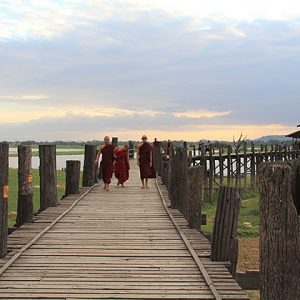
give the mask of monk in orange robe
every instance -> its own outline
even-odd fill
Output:
[[[124,147],[119,147],[115,148],[114,153],[114,159],[115,157],[114,166],[114,170],[115,176],[118,180],[117,186],[121,185],[121,187],[124,187],[124,183],[128,180],[129,176],[129,171],[130,167],[129,163],[128,152],[129,147],[128,145],[124,145]]]
[[[147,141],[147,136],[143,135],[142,138],[142,143],[138,145],[137,154],[137,163],[140,169],[140,176],[142,183],[142,189],[148,188],[148,178],[152,178],[155,177],[155,172],[153,164],[153,146],[149,143]]]
[[[103,179],[104,185],[104,189],[109,192],[109,187],[113,173],[114,151],[114,147],[110,142],[110,138],[106,135],[104,138],[104,144],[100,146],[96,159],[96,164],[100,163],[99,162],[100,155],[102,154],[102,158],[101,160],[100,167],[102,170]]]

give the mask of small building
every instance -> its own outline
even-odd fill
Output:
[[[286,137],[289,137],[293,139],[293,144],[294,148],[299,149],[300,145],[300,130],[296,131],[290,134],[286,135]],[[296,126],[299,127],[300,127],[300,123],[299,125]]]

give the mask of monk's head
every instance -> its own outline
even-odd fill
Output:
[[[126,150],[130,149],[129,148],[129,147],[126,143],[124,146],[125,151]]]
[[[104,139],[104,144],[107,145],[110,143],[110,138],[107,136],[105,136]]]
[[[142,141],[145,142],[147,141],[147,136],[145,135],[142,136]]]

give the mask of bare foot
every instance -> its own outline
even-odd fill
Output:
[[[142,185],[141,189],[145,189],[144,185],[143,187]]]
[[[109,187],[105,187],[107,188],[104,190],[109,191]]]
[[[148,185],[147,187],[146,185],[146,189],[149,189]]]

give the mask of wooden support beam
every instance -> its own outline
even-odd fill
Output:
[[[57,192],[57,188],[56,165],[56,145],[39,145],[40,169],[39,168],[40,178],[40,211],[42,211],[49,207],[58,205]]]
[[[9,144],[3,141],[0,145],[0,258],[5,257],[7,253],[7,244],[8,224],[8,189],[9,189],[8,185],[9,163]]]
[[[67,161],[66,162],[66,179],[65,196],[67,196],[73,194],[78,194],[79,192],[80,172],[80,161],[76,160],[69,160]]]
[[[204,166],[198,166],[196,167],[192,167],[188,168],[188,223],[190,228],[194,228],[200,231],[201,229],[201,206],[203,199],[204,172]]]
[[[26,223],[33,222],[34,218],[33,213],[33,193],[32,162],[32,153],[31,146],[19,145],[18,148],[18,198],[17,211],[16,226],[19,227]]]
[[[241,200],[240,196],[241,190],[237,187],[220,186],[219,196],[215,218],[212,240],[211,249],[211,261],[231,261],[230,273],[235,277],[238,254],[238,242],[237,237],[238,217],[240,209]]]
[[[85,187],[93,186],[95,183],[95,169],[96,151],[96,147],[97,146],[93,145],[86,144],[85,147],[84,162],[83,173],[83,177],[82,186]]]
[[[118,137],[112,137],[112,145],[116,147],[118,146]]]
[[[300,248],[300,221],[294,201],[292,185],[294,173],[288,164],[280,162],[262,164],[259,169],[260,205],[260,267],[261,289],[261,300],[289,300],[300,299],[300,262],[299,258]]]

